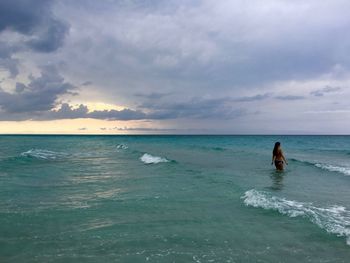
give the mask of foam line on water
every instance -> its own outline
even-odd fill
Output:
[[[146,153],[144,154],[140,157],[140,159],[141,161],[146,164],[155,164],[165,162],[171,162],[167,159],[162,157],[157,156],[153,156],[150,154]]]
[[[316,163],[314,165],[319,168],[333,172],[336,172],[344,174],[350,176],[350,167],[345,167],[328,164]]]
[[[115,147],[118,149],[124,150],[128,149],[128,146],[124,144],[119,144]]]
[[[31,149],[29,150],[21,153],[21,156],[26,157],[34,158],[44,160],[55,160],[59,158],[65,157],[67,154],[61,152],[57,152],[41,149]]]
[[[342,206],[333,206],[325,208],[315,206],[311,203],[307,203],[289,200],[271,195],[265,192],[252,189],[246,192],[241,198],[244,200],[245,205],[268,210],[273,210],[290,217],[297,217],[299,216],[307,218],[312,222],[328,232],[340,236],[345,236],[347,245],[350,245],[350,211],[346,210],[346,208]]]
[[[345,175],[350,176],[350,167],[348,167],[337,165],[324,163],[315,161],[316,162],[308,161],[302,161],[294,158],[290,160],[303,163],[310,165],[312,165],[318,168],[332,172],[337,172]]]

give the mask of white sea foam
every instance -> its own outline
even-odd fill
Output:
[[[144,154],[144,155],[140,157],[140,160],[146,164],[155,164],[163,162],[169,162],[169,160],[168,159],[156,156],[153,156],[147,153]]]
[[[332,165],[328,164],[316,163],[314,165],[319,168],[330,171],[334,172],[338,172],[343,174],[348,175],[350,176],[350,167],[344,167]]]
[[[56,152],[47,150],[39,149],[32,149],[25,152],[21,153],[21,156],[34,158],[46,160],[54,160],[58,158],[66,156],[66,154],[60,152]]]
[[[242,197],[242,198],[247,206],[257,207],[265,209],[278,211],[279,213],[293,217],[301,216],[309,219],[309,220],[328,232],[335,234],[338,236],[344,236],[348,245],[350,245],[350,211],[346,210],[346,208],[341,206],[334,206],[326,208],[322,208],[314,206],[310,203],[306,203],[288,200],[280,197],[272,196],[265,192],[259,191],[253,189],[246,192]]]
[[[333,172],[337,172],[342,174],[350,176],[350,167],[343,166],[331,164],[323,163],[319,161],[304,161],[297,159],[290,159],[299,162],[305,163],[311,165],[312,165],[321,169]]]
[[[123,150],[128,149],[128,146],[124,144],[118,144],[117,147],[117,149],[122,149]]]

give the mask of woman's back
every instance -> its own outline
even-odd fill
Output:
[[[275,157],[275,159],[280,160],[284,159],[283,158],[283,153],[281,149],[280,148],[276,149],[273,153],[273,154]]]

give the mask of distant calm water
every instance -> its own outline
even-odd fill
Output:
[[[350,262],[350,137],[344,136],[0,136],[0,262],[342,262]],[[273,145],[279,139],[289,162],[286,172],[278,173],[270,164]]]

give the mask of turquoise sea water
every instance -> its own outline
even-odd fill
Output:
[[[350,136],[8,136],[0,136],[0,262],[350,262]],[[290,164],[284,172],[276,172],[270,164],[273,145],[279,139]]]

